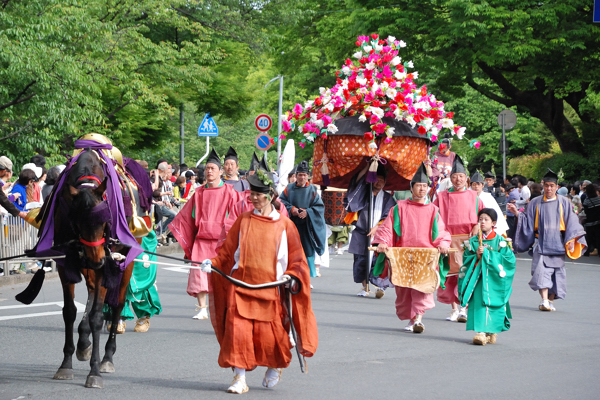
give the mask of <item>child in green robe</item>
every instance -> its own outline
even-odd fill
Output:
[[[508,302],[512,289],[512,284],[515,268],[515,258],[510,240],[496,234],[493,229],[498,217],[494,209],[486,208],[479,211],[480,235],[472,238],[464,244],[463,266],[460,268],[458,285],[459,299],[463,307],[468,306],[468,315],[466,329],[477,331],[472,343],[479,345],[494,344],[497,338],[497,333],[508,330],[510,326],[511,310]]]

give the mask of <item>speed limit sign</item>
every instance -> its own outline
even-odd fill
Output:
[[[272,120],[270,116],[266,114],[260,114],[256,117],[255,122],[255,126],[259,131],[264,132],[268,131],[272,126]]]

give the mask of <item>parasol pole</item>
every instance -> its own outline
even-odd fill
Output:
[[[368,230],[367,234],[369,233],[373,225],[373,193],[372,188],[373,190],[373,184],[369,182],[369,190],[368,194],[369,202],[368,225]],[[372,262],[372,258],[373,254],[369,249],[371,242],[371,238],[367,235],[367,242],[368,264],[366,270],[366,292],[369,292],[369,275]]]

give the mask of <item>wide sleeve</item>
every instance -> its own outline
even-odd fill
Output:
[[[386,219],[393,207],[395,206],[396,202],[393,196],[388,194],[389,193],[385,193],[385,202],[383,205],[382,210],[382,214],[380,219],[381,220],[376,222],[380,223],[385,219]]]
[[[290,186],[288,185],[282,192],[280,196],[278,198],[280,202],[284,205],[289,215],[290,214],[291,216],[291,211],[293,207],[293,206],[289,200],[288,195],[288,189]]]
[[[379,226],[374,236],[373,241],[374,246],[381,243],[386,245],[389,247],[393,247],[394,243],[393,236],[393,225],[394,211],[389,212],[387,216]]]
[[[231,283],[217,273],[213,272],[208,274],[209,292],[210,299],[209,302],[211,321],[218,341],[221,345],[225,332],[226,319],[227,309],[227,292],[228,288]],[[228,233],[225,241],[219,250],[217,257],[211,259],[212,264],[221,271],[228,275],[230,274],[232,268],[235,263],[234,256],[239,244],[240,228],[243,217],[237,219]]]
[[[318,344],[318,338],[317,323],[312,308],[309,269],[302,247],[299,234],[296,227],[289,219],[286,228],[288,255],[288,262],[287,269],[285,273],[294,277],[300,281],[300,292],[292,296],[292,316],[297,335],[297,345],[301,354],[307,357],[311,357],[316,351]]]
[[[447,230],[438,210],[435,215],[433,223],[432,236],[432,243],[434,247],[451,247],[451,234]]]
[[[237,218],[227,233],[225,241],[219,250],[218,254],[215,258],[211,259],[212,264],[224,273],[229,274],[235,263],[234,254],[239,246],[240,226],[244,216]]]
[[[577,214],[575,213],[567,200],[563,206],[563,210],[565,223],[565,248],[567,256],[572,259],[577,259],[585,252],[587,245],[585,237],[585,230],[581,225]],[[568,250],[569,242],[575,242],[574,250],[572,252]]]
[[[485,250],[482,259],[484,263],[485,271],[485,278],[488,282],[483,287],[484,294],[483,299],[485,305],[493,307],[500,307],[507,303],[512,292],[512,286],[515,270],[515,255],[502,237],[498,242],[500,247],[495,251]]]
[[[466,307],[471,297],[481,270],[481,264],[477,258],[477,254],[478,238],[472,238],[466,246],[463,255],[463,264],[459,270],[458,279],[458,295],[461,306]]]
[[[320,256],[323,255],[325,248],[325,243],[327,239],[326,234],[326,230],[324,216],[324,204],[319,194],[318,194],[314,188],[313,197],[309,207],[306,209],[307,215],[307,222],[310,226],[309,230],[311,234],[315,248],[316,253]]]
[[[192,251],[196,237],[197,229],[194,216],[193,215],[194,212],[196,192],[194,192],[190,199],[175,217],[169,226],[170,230],[177,241],[181,246],[187,258],[191,259],[192,255]]]
[[[532,204],[530,204],[525,211],[518,214],[517,226],[515,232],[514,248],[516,252],[527,252],[533,244],[535,240],[535,215],[538,203]]]

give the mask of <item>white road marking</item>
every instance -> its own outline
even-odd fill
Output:
[[[33,313],[16,315],[4,316],[0,316],[0,321],[27,318],[48,316],[57,315],[62,315],[62,310],[60,311],[54,311],[37,313]],[[25,308],[28,309],[35,307],[52,306],[57,306],[63,309],[64,302],[59,302],[39,303],[28,305],[23,305],[1,306],[0,311],[5,310]],[[85,312],[85,305],[75,301],[75,305],[78,313]]]

